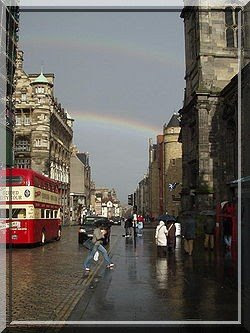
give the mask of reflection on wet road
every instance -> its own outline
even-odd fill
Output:
[[[107,270],[100,260],[92,266],[93,270],[88,277],[84,277],[82,269],[82,263],[87,251],[78,245],[77,238],[77,227],[71,227],[63,229],[63,236],[61,241],[48,244],[46,246],[29,249],[14,249],[11,256],[12,278],[11,296],[12,300],[12,320],[47,320],[116,321],[170,321],[191,320],[214,321],[237,321],[237,272],[230,257],[218,251],[210,252],[205,252],[201,243],[196,241],[193,256],[186,256],[183,252],[180,238],[177,238],[177,247],[175,253],[169,255],[165,258],[157,258],[153,229],[145,229],[142,237],[136,239],[136,248],[133,238],[123,238],[124,226],[114,226],[112,232],[111,253],[112,259],[116,266],[114,270]],[[8,261],[11,250],[7,250]]]
[[[117,266],[113,271],[104,270],[102,278],[81,300],[68,320],[99,321],[178,321],[182,320],[229,321],[237,320],[237,286],[236,273],[231,260],[215,252],[205,252],[201,245],[197,241],[193,257],[187,256],[183,253],[181,246],[181,239],[177,237],[177,247],[174,254],[170,254],[165,258],[157,258],[155,246],[153,240],[153,230],[144,230],[144,238],[137,238],[135,248],[132,239],[121,239],[113,251],[113,260]]]

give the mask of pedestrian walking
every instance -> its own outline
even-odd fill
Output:
[[[156,228],[155,237],[157,248],[157,254],[159,257],[163,257],[166,256],[167,250],[167,228],[164,222],[163,221],[159,221],[159,223]]]
[[[144,220],[143,216],[139,215],[138,217],[137,226],[137,234],[140,238],[143,234]]]
[[[205,216],[204,229],[205,236],[204,243],[204,247],[206,250],[210,248],[210,250],[213,250],[214,248],[214,237],[216,224],[215,215],[207,215]]]
[[[106,267],[109,268],[113,268],[114,264],[112,263],[107,251],[103,245],[103,241],[107,232],[107,230],[103,227],[101,226],[94,229],[92,241],[94,247],[90,250],[88,255],[83,264],[83,267],[85,271],[90,271],[90,266],[91,262],[95,255],[97,251],[102,254],[103,257],[107,265]]]
[[[169,252],[173,252],[175,250],[176,244],[176,232],[175,221],[168,221],[167,224],[167,247]]]
[[[224,243],[226,247],[227,250],[229,250],[231,249],[232,231],[232,220],[229,216],[228,218],[224,218],[223,223],[223,233]]]
[[[226,247],[227,250],[230,250],[231,248],[232,234],[232,217],[234,213],[234,206],[230,201],[229,203],[228,201],[221,204],[222,208],[222,212],[224,216],[222,221],[223,229],[223,235],[224,243]]]
[[[193,247],[194,241],[196,234],[196,225],[195,218],[189,213],[187,213],[184,218],[182,224],[182,234],[184,238],[184,251],[191,256],[193,252]]]
[[[133,223],[132,221],[133,225],[134,233],[134,237],[138,236],[137,235],[136,228],[137,230],[137,215],[135,212],[133,215]]]
[[[125,237],[129,237],[132,236],[132,225],[133,227],[132,221],[132,217],[128,217],[130,218],[127,218],[124,225],[125,231]]]

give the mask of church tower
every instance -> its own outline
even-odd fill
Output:
[[[184,106],[179,112],[181,116],[181,131],[179,139],[182,143],[183,155],[182,210],[214,208],[214,175],[216,167],[216,141],[214,135],[218,129],[216,121],[218,106],[220,99],[220,92],[238,72],[238,45],[237,32],[239,28],[239,16],[242,12],[240,7],[197,7],[185,7],[181,13],[181,17],[184,21],[186,64],[186,71],[185,75],[186,85],[184,100]]]

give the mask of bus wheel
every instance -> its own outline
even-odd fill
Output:
[[[61,238],[61,228],[59,228],[57,234],[56,241],[59,241]]]
[[[46,241],[46,237],[45,232],[43,229],[41,236],[41,245],[44,245]]]

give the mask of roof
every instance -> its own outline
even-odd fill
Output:
[[[178,117],[178,115],[177,114],[173,114],[173,115],[170,120],[167,126],[167,128],[174,127],[180,127],[180,123]]]
[[[34,84],[39,84],[39,83],[52,85],[52,82],[51,84],[45,76],[44,76],[42,72],[41,72],[39,76],[34,80],[31,82],[31,84],[36,83]]]
[[[79,160],[86,166],[88,166],[88,154],[86,153],[78,153],[76,154]]]
[[[73,120],[73,119],[67,110],[65,110],[66,115],[68,120]]]
[[[114,201],[111,197],[107,197],[109,198],[104,198],[102,201],[102,203],[105,203],[112,202],[113,205]]]

